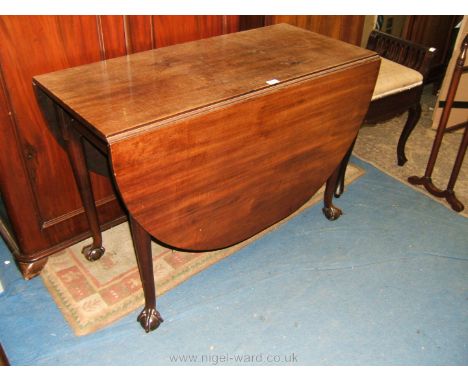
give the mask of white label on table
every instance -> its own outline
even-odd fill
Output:
[[[277,83],[281,82],[277,79],[272,79],[265,82],[269,85],[279,84]]]

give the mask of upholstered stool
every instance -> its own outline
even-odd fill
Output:
[[[381,58],[381,64],[376,84],[374,90],[371,102],[376,101],[378,99],[406,91],[423,84],[423,75],[419,72],[415,70],[394,62],[385,58]]]

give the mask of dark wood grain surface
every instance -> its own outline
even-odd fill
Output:
[[[112,164],[117,186],[129,212],[138,223],[157,239],[170,246],[193,250],[206,250],[224,247],[246,239],[292,213],[309,199],[326,180],[344,156],[357,132],[371,97],[380,61],[376,53],[285,24],[278,25],[149,51],[34,77],[34,81],[79,121],[110,145]],[[266,81],[276,79],[278,84],[270,85]]]
[[[228,246],[248,238],[292,213],[308,200],[324,183],[344,156],[356,135],[368,106],[378,71],[379,59],[374,59],[369,62],[301,80],[296,83],[278,85],[219,107],[215,107],[181,121],[170,121],[144,133],[111,143],[111,153],[116,182],[130,214],[155,238],[170,246],[193,250],[210,250]]]
[[[138,127],[208,105],[267,87],[266,81],[274,79],[284,82],[297,77],[357,61],[376,54],[357,47],[285,24],[280,24],[264,28],[202,40],[69,69],[35,77],[34,81],[104,138],[108,138]]]

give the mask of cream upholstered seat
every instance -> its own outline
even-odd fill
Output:
[[[423,82],[423,75],[417,71],[382,57],[381,60],[381,65],[371,101],[394,94],[402,92],[421,85]]]

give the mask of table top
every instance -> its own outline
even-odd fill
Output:
[[[374,52],[286,24],[277,25],[205,39],[143,52],[36,76],[32,81],[102,138],[108,139],[145,126],[244,95],[282,83],[375,56]]]

